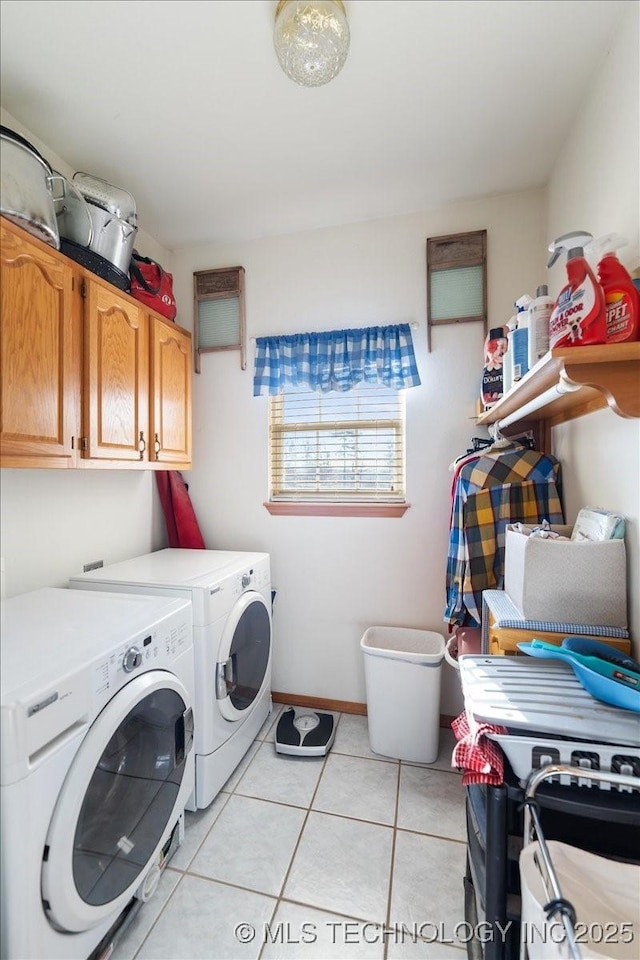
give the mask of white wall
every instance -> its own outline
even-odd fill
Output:
[[[61,586],[88,561],[102,559],[107,564],[166,546],[166,532],[152,472],[105,470],[16,470],[2,469],[0,512],[4,595],[11,596],[44,586]],[[75,170],[3,108],[0,122],[26,138],[62,174],[70,177]],[[141,230],[136,239],[139,251],[172,269],[172,255]],[[101,171],[90,171],[99,176]]]
[[[166,546],[164,519],[155,489],[155,482],[152,471],[43,469],[39,470],[3,469],[1,506],[2,552],[6,595],[11,596],[44,586],[65,586],[70,576],[81,571],[84,563],[102,559],[106,565]]]
[[[630,241],[618,254],[629,270],[640,266],[640,131],[639,5],[632,5],[594,79],[558,159],[549,184],[549,239],[570,231],[584,229],[596,236],[618,231]],[[640,656],[640,420],[624,420],[608,410],[557,427],[553,432],[554,452],[563,463],[568,521],[573,521],[580,506],[591,505],[621,512],[627,519],[628,586],[630,601],[630,628],[636,656]],[[553,287],[549,293],[556,294],[565,281],[564,268],[558,264],[553,269]]]
[[[221,247],[197,248],[176,253],[176,294],[183,304],[191,295],[193,271],[240,264],[245,267],[248,337],[408,321],[421,323],[413,336],[423,386],[407,391],[407,479],[410,508],[402,519],[350,519],[271,516],[262,504],[267,498],[267,398],[252,397],[253,350],[249,351],[247,371],[241,372],[238,352],[203,355],[201,375],[194,377],[194,468],[190,476],[190,492],[209,548],[267,550],[272,556],[273,582],[278,590],[273,685],[274,690],[364,703],[365,695],[360,638],[368,625],[399,625],[447,632],[443,620],[451,477],[447,465],[470,444],[481,370],[483,336],[481,324],[447,326],[433,331],[433,353],[426,353],[426,238],[483,227],[487,229],[490,324],[503,324],[511,314],[514,298],[545,280],[537,268],[544,245],[544,192],[532,191],[418,214]],[[442,712],[456,713],[459,702],[449,690],[449,677]]]

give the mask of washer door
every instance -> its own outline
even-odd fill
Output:
[[[243,717],[267,684],[271,653],[271,618],[269,609],[262,595],[255,591],[249,591],[241,596],[229,615],[221,637],[218,662],[216,666],[216,698],[222,717],[235,722]]]
[[[180,816],[192,784],[183,780],[193,739],[192,709],[188,692],[175,675],[163,670],[154,670],[135,677],[113,697],[94,721],[74,758],[64,782],[50,823],[42,864],[42,897],[50,922],[64,931],[81,932],[123,908],[133,895],[147,867],[158,854],[166,827]]]

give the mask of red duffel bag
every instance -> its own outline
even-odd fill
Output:
[[[131,283],[131,295],[152,309],[170,320],[175,320],[177,312],[176,302],[173,293],[173,278],[171,274],[163,270],[160,264],[150,258],[142,257],[134,250],[132,254],[129,270]]]

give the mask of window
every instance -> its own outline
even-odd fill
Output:
[[[407,508],[405,497],[405,411],[404,392],[378,385],[362,385],[349,391],[328,393],[306,392],[285,393],[269,398],[270,496],[268,507],[272,513],[307,513],[337,515],[402,515]],[[310,509],[300,509],[305,503]]]

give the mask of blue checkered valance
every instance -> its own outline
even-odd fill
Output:
[[[331,391],[347,391],[362,383],[381,384],[394,389],[401,389],[420,385],[409,324],[394,325],[313,333],[257,338],[254,380],[254,395],[273,395],[300,390],[314,391],[324,393]]]

